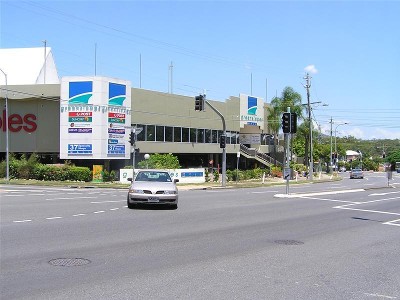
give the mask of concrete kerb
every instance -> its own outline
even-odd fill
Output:
[[[45,186],[60,187],[65,187],[73,189],[85,189],[104,188],[125,189],[129,189],[129,184],[122,184],[118,182],[111,183],[107,182],[103,183],[83,182],[76,183],[76,182],[41,181],[33,180],[19,180],[13,179],[8,182],[5,180],[0,179],[0,184],[23,185]],[[220,183],[208,182],[200,184],[178,184],[178,190],[200,190],[223,189],[251,188],[260,187],[267,187],[281,185],[285,185],[287,181],[280,178],[270,178],[264,182],[249,180],[250,181],[228,182],[226,187],[222,187]],[[335,178],[331,179],[327,176],[323,178],[311,181],[305,179],[294,181],[296,180],[290,180],[290,184],[312,184],[340,180]]]

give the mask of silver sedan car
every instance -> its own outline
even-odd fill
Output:
[[[350,170],[350,179],[363,179],[364,175],[362,170],[358,168],[357,168]]]
[[[178,203],[178,190],[175,183],[179,181],[178,179],[172,180],[168,172],[159,170],[140,170],[132,182],[128,192],[127,203],[128,208],[134,208],[135,205],[142,204],[168,205],[174,209],[177,209]]]

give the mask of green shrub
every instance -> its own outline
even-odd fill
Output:
[[[210,181],[209,171],[206,167],[205,172],[205,181],[208,182]]]
[[[105,182],[114,182],[116,179],[116,173],[113,169],[111,172],[109,172],[106,170],[104,170],[102,175],[104,183]]]
[[[83,167],[71,166],[69,169],[69,180],[76,181],[81,181],[88,182],[92,180],[92,171],[87,167]]]
[[[214,182],[218,182],[219,178],[219,174],[218,170],[215,170],[213,174],[213,178],[214,176],[213,180]]]

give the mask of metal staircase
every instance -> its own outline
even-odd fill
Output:
[[[260,152],[253,148],[249,148],[242,144],[240,144],[240,154],[247,158],[254,159],[262,163],[267,166],[271,167],[275,165],[282,166],[282,163],[276,160],[270,156],[265,153]]]

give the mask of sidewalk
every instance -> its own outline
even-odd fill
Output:
[[[286,180],[275,177],[266,177],[263,184],[262,179],[241,181],[237,182],[233,181],[227,181],[225,187],[222,187],[222,182],[208,182],[197,184],[177,184],[178,190],[195,190],[218,189],[252,188],[257,187],[265,187],[277,185],[286,185]],[[117,182],[104,182],[100,183],[94,182],[82,182],[60,181],[47,181],[12,179],[7,183],[5,179],[0,179],[0,184],[22,185],[45,186],[75,188],[104,188],[127,189],[129,188],[129,184]],[[304,177],[298,177],[297,180],[289,180],[290,184],[314,183],[318,183],[330,181],[341,180],[340,176],[335,178],[328,174],[322,174],[321,178],[317,176],[311,181]]]

